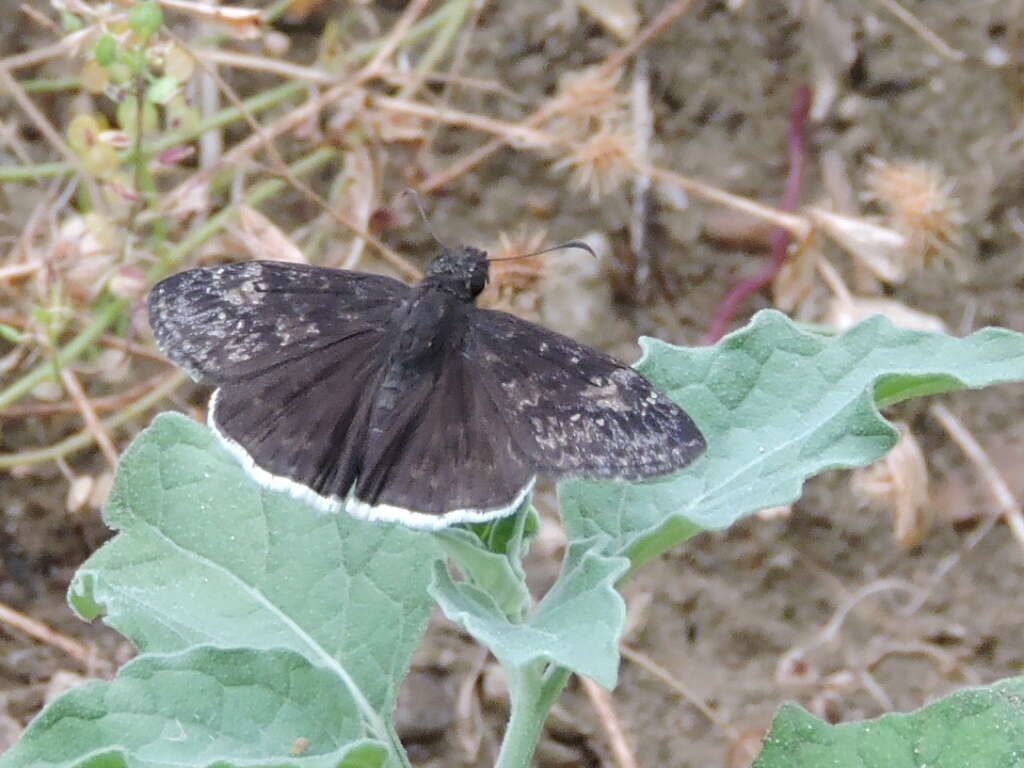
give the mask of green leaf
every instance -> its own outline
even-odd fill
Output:
[[[346,515],[324,515],[284,494],[263,490],[252,481],[208,429],[178,414],[162,414],[136,439],[123,458],[105,514],[106,523],[121,532],[84,563],[69,589],[70,604],[87,620],[105,612],[105,621],[148,652],[174,652],[205,644],[254,649],[288,648],[343,679],[368,718],[390,714],[414,649],[425,630],[432,604],[427,589],[433,562],[441,555],[431,536],[401,527],[358,521]]]
[[[129,26],[144,43],[159,30],[163,23],[162,11],[157,0],[145,0],[134,5],[129,12]]]
[[[0,323],[0,337],[9,342],[15,344],[20,344],[24,343],[30,338],[29,335],[18,329],[4,323]]]
[[[910,714],[889,714],[872,721],[831,725],[817,719],[795,704],[787,704],[780,709],[753,768],[818,768],[823,765],[844,768],[994,768],[998,766],[1020,766],[1024,761],[1024,678],[1013,678],[986,687],[960,691]]]
[[[81,19],[77,16],[66,10],[61,10],[59,13],[62,27],[69,33],[78,31],[84,28],[84,25]]]
[[[175,78],[166,75],[156,78],[149,86],[146,93],[146,100],[153,103],[163,105],[167,104],[178,92],[181,83]]]
[[[97,41],[94,48],[94,56],[97,63],[105,67],[113,63],[116,59],[117,45],[113,36],[109,34],[103,34]]]
[[[571,540],[602,534],[612,537],[610,553],[628,553],[635,566],[703,529],[720,529],[751,513],[797,500],[806,479],[827,469],[863,466],[887,453],[899,436],[877,409],[910,397],[1024,379],[1024,335],[990,327],[961,340],[941,334],[899,329],[883,317],[873,317],[835,337],[801,330],[780,312],[762,311],[744,329],[728,336],[713,348],[680,348],[652,339],[642,339],[645,354],[636,367],[691,414],[707,437],[708,451],[688,469],[672,477],[639,484],[573,481],[560,485],[560,500]]]
[[[443,563],[436,563],[431,592],[450,620],[457,622],[492,651],[506,668],[524,667],[538,660],[551,662],[591,678],[609,690],[616,684],[618,665],[618,641],[625,619],[624,601],[613,586],[629,566],[625,558],[604,556],[601,552],[606,543],[603,539],[573,542],[567,551],[562,572],[557,582],[524,623],[512,623],[491,596],[473,584],[454,581]]]
[[[369,768],[383,765],[388,753],[384,745],[368,739],[355,701],[331,671],[314,665],[303,656],[289,651],[259,651],[203,647],[172,655],[144,655],[124,666],[114,681],[91,683],[64,694],[35,719],[17,744],[0,758],[0,768],[119,766],[134,768],[261,766],[316,768]]]
[[[451,528],[437,533],[438,540],[445,552],[458,566],[469,581],[490,596],[502,614],[512,619],[522,616],[529,605],[531,597],[525,582],[523,570],[506,555],[488,551],[477,535],[471,531],[463,528]]]

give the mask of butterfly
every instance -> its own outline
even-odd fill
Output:
[[[322,510],[434,530],[458,523],[487,521],[515,512],[529,496],[536,476],[641,479],[675,472],[689,465],[705,448],[704,438],[692,419],[637,371],[598,351],[521,318],[474,305],[489,279],[488,254],[470,246],[443,248],[414,286],[385,276],[284,262],[254,261],[187,270],[160,281],[148,296],[149,314],[156,341],[165,354],[199,382],[216,385],[208,410],[208,424],[259,484],[301,498]]]

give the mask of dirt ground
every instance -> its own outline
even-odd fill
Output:
[[[640,767],[746,766],[779,703],[791,698],[831,721],[855,720],[919,706],[960,686],[1023,673],[1024,551],[1003,523],[982,527],[999,510],[989,491],[923,402],[911,402],[889,414],[911,426],[930,468],[930,510],[938,521],[918,545],[906,550],[893,539],[891,514],[866,507],[852,492],[849,472],[815,478],[788,515],[747,520],[724,532],[703,534],[646,566],[626,588],[632,624],[613,706]],[[893,0],[703,2],[646,48],[655,133],[650,152],[658,164],[752,199],[775,203],[782,196],[787,170],[785,143],[791,101],[798,86],[812,86],[819,100],[811,123],[803,202],[829,198],[822,157],[840,158],[853,191],[861,192],[871,157],[932,162],[953,181],[965,221],[957,249],[965,274],[930,270],[882,293],[940,318],[958,335],[993,323],[1024,332],[1022,235],[1024,8],[1023,0],[902,0],[918,30],[893,15]],[[738,246],[722,234],[721,210],[655,184],[647,230],[654,273],[649,285],[637,286],[629,244],[630,204],[625,192],[592,201],[537,153],[508,150],[428,200],[434,227],[447,239],[486,245],[523,225],[546,229],[552,242],[596,233],[606,238],[612,258],[594,274],[538,287],[548,324],[632,360],[638,333],[696,344],[730,285],[762,268],[767,257],[761,249]],[[71,573],[107,535],[95,511],[66,512],[67,479],[50,463],[0,476],[0,601],[100,650],[102,675],[132,652],[113,632],[73,618],[63,598]],[[501,681],[492,665],[454,628],[438,617],[416,659],[399,716],[417,762],[438,766],[489,765],[501,720]],[[463,74],[510,84],[527,105],[552,94],[559,75],[601,59],[621,44],[568,0],[487,3],[464,54]],[[37,711],[48,691],[83,671],[73,659],[0,623],[0,746]],[[976,436],[1019,498],[1024,498],[1024,386],[1005,386],[942,399]],[[584,689],[574,680],[559,706],[539,753],[542,766],[616,765],[604,727]],[[51,39],[7,2],[0,56]],[[480,144],[477,134],[441,130],[424,161],[433,170]],[[4,424],[4,452],[54,439],[54,422],[35,419]],[[529,108],[494,93],[459,95],[458,108],[517,120]],[[414,227],[385,235],[403,253],[427,252],[429,241]],[[33,188],[7,185],[6,241]],[[550,578],[557,541],[534,556],[538,589]],[[79,473],[102,469],[100,456],[80,453],[69,462]],[[766,290],[742,308],[738,323],[772,300]],[[302,211],[264,206],[265,214],[284,223]],[[440,694],[451,704],[452,718],[426,703]],[[287,31],[297,39],[317,33],[314,23]],[[0,119],[15,120],[16,107],[3,98]],[[643,17],[650,20],[664,3],[644,2]],[[848,272],[849,259],[835,253],[835,263]],[[483,718],[456,723],[455,713]],[[179,396],[201,403],[200,392]],[[475,760],[465,755],[480,740]]]

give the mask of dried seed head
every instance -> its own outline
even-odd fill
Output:
[[[573,174],[573,185],[581,191],[587,190],[592,201],[596,202],[621,186],[630,176],[636,165],[634,156],[635,144],[633,133],[624,127],[602,129],[581,143],[573,144],[567,155],[556,161],[552,167],[557,171],[571,166]]]
[[[934,166],[920,162],[889,162],[873,159],[865,179],[866,190],[865,199],[878,203],[894,228],[907,238],[908,246],[905,251],[908,270],[912,271],[932,267],[938,261],[944,261],[956,267],[963,266],[956,259],[955,248],[962,240],[962,227],[966,220],[959,203],[953,192],[955,183]]]
[[[908,548],[920,542],[932,524],[929,501],[927,465],[919,445],[907,425],[896,423],[902,435],[896,446],[883,458],[866,468],[856,471],[852,478],[852,489],[870,506],[893,513],[894,535],[900,545]]]
[[[581,70],[566,72],[560,77],[557,95],[553,105],[562,116],[573,118],[584,123],[584,128],[603,124],[624,115],[627,99],[626,93],[618,90],[618,86],[621,70],[609,75],[602,73],[597,66]]]
[[[479,299],[482,305],[508,312],[533,320],[537,319],[540,298],[537,288],[543,274],[545,256],[535,256],[509,261],[495,261],[490,268],[490,283]],[[492,251],[492,257],[496,259],[518,256],[540,250],[546,240],[546,232],[542,229],[529,231],[525,230],[511,237],[505,233],[501,233],[498,247]]]

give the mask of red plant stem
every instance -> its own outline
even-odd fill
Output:
[[[743,280],[735,284],[719,305],[711,325],[703,340],[707,344],[714,344],[727,332],[740,305],[771,282],[781,269],[786,259],[792,236],[786,229],[779,227],[771,232],[771,257],[767,266],[755,277]],[[803,167],[806,150],[806,124],[812,100],[812,93],[810,87],[802,86],[795,91],[790,112],[787,146],[789,169],[784,195],[779,206],[782,210],[791,212],[796,210],[801,199]]]

